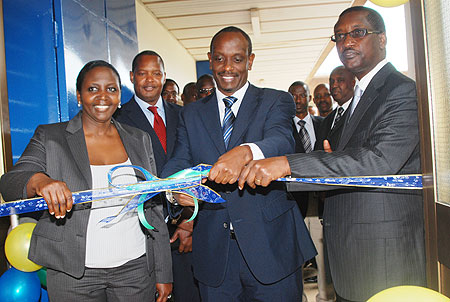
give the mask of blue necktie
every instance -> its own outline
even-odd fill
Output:
[[[235,117],[231,109],[232,106],[237,100],[238,99],[232,96],[229,96],[222,99],[225,105],[225,113],[223,121],[222,129],[225,146],[227,148],[229,147],[228,146],[233,128],[233,123],[235,119]]]

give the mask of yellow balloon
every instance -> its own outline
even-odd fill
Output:
[[[369,0],[373,3],[379,6],[386,7],[393,7],[401,5],[406,3],[410,0]]]
[[[15,268],[21,271],[26,272],[31,272],[36,271],[42,268],[42,266],[36,264],[28,259],[28,252],[29,250],[32,232],[36,225],[35,223],[25,223],[19,225],[10,232],[7,237],[5,243],[5,253],[8,260],[11,265]]]
[[[450,299],[443,295],[437,292],[427,288],[416,286],[397,286],[382,291],[370,298],[367,302],[425,302],[450,302]]]

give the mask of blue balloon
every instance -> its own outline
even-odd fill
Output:
[[[40,298],[41,294],[41,286],[39,278],[36,272],[22,272],[12,267],[4,273],[0,278],[0,301],[19,302],[38,302]]]
[[[49,302],[48,292],[45,289],[41,288],[41,296],[39,302]]]

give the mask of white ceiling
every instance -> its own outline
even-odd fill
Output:
[[[249,80],[254,84],[261,87],[271,87],[286,90],[291,83],[298,80],[309,81],[333,46],[329,38],[333,32],[333,27],[339,15],[344,9],[353,5],[363,5],[367,0],[242,0],[230,0],[226,1],[212,0],[141,0],[144,4],[187,50],[197,61],[207,60],[207,54],[212,36],[222,28],[231,25],[239,27],[249,34],[253,43],[253,51],[256,55],[252,70],[249,74]],[[251,9],[255,15],[259,15],[260,35],[255,35],[252,26]]]

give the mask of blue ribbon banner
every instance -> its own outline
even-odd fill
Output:
[[[190,220],[194,219],[198,209],[198,204],[197,199],[210,203],[222,203],[226,201],[217,193],[201,183],[202,179],[206,178],[211,166],[209,165],[201,164],[194,167],[183,170],[173,175],[166,179],[159,179],[144,169],[140,167],[132,165],[125,165],[117,166],[110,170],[108,174],[108,179],[111,186],[108,188],[75,192],[72,193],[74,204],[90,203],[95,201],[118,197],[130,197],[130,199],[124,206],[117,215],[104,218],[100,222],[107,223],[135,208],[138,207],[138,214],[143,224],[148,228],[152,229],[151,225],[146,222],[143,213],[143,203],[161,192],[170,191],[189,195],[194,198],[195,206],[194,213]],[[392,175],[390,176],[373,176],[351,177],[321,178],[293,178],[289,177],[277,179],[277,181],[302,183],[322,185],[345,186],[375,188],[408,189],[422,189],[422,175]],[[43,198],[33,198],[29,199],[2,203],[0,205],[0,217],[16,214],[20,214],[44,210],[48,209],[46,202]],[[125,167],[131,167],[140,171],[144,174],[146,181],[125,185],[112,185],[115,170]]]

